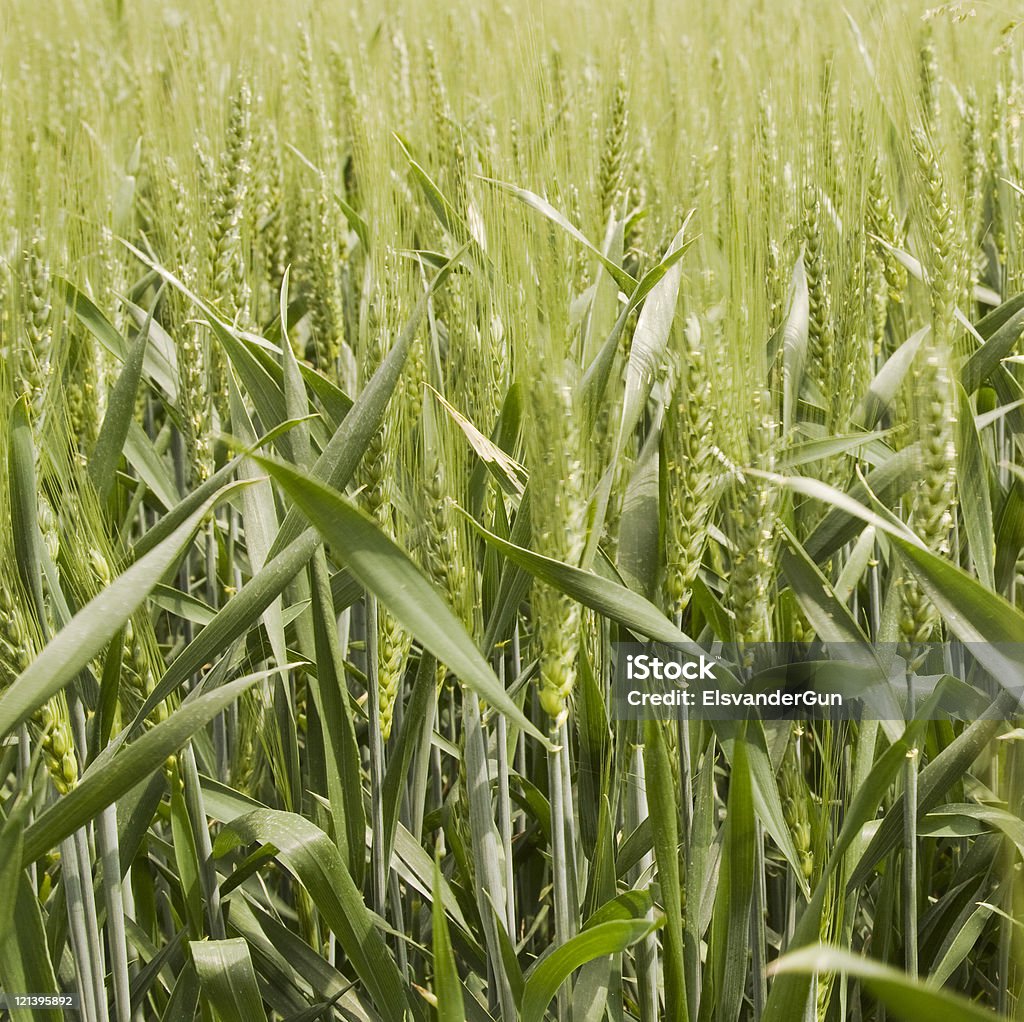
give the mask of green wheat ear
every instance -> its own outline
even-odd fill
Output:
[[[771,641],[773,632],[772,619],[774,595],[771,582],[778,538],[776,522],[779,506],[779,495],[775,484],[761,477],[735,481],[728,522],[734,544],[729,594],[736,642],[753,644]],[[778,426],[771,413],[767,394],[758,390],[753,396],[749,430],[749,453],[754,465],[762,471],[772,472],[774,466],[774,441]]]
[[[930,126],[937,127],[940,114],[940,83],[939,66],[934,43],[931,23],[926,23],[919,53],[920,94],[926,122]]]
[[[46,259],[47,247],[42,225],[37,222],[27,243],[23,259],[23,324],[27,342],[22,352],[19,368],[23,386],[29,394],[33,410],[37,416],[41,413],[49,381],[53,337],[51,329],[52,306],[50,288],[50,270]]]
[[[676,379],[666,410],[663,435],[664,469],[667,482],[666,506],[667,530],[665,592],[673,617],[679,617],[690,603],[692,585],[697,576],[708,540],[707,529],[717,498],[714,424],[716,412],[713,396],[713,385],[702,346],[701,329],[697,320],[690,320],[684,332],[685,341],[677,356]]]
[[[809,308],[808,339],[808,369],[824,394],[831,393],[835,385],[835,347],[836,343],[832,313],[832,294],[824,254],[824,243],[821,202],[815,185],[807,185],[804,194],[804,264],[807,281]],[[826,425],[832,416],[826,414]]]
[[[253,140],[251,124],[252,95],[250,85],[243,80],[229,98],[224,148],[211,185],[210,197],[214,204],[214,215],[209,237],[207,276],[214,293],[222,296],[221,313],[226,320],[243,328],[249,325],[251,292],[247,274],[248,258],[247,218],[246,214],[252,175],[251,156]],[[209,348],[210,389],[220,422],[226,424],[228,419],[227,404],[226,367],[220,347],[216,345]]]
[[[584,518],[579,430],[571,390],[564,382],[560,387],[538,381],[531,393],[535,417],[529,427],[527,449],[531,456],[531,512],[536,546],[565,563],[578,564],[583,551],[585,537],[581,528]],[[538,607],[537,643],[540,660],[539,693],[541,708],[558,726],[565,718],[576,681],[576,660],[579,648],[580,606],[575,601],[548,585],[537,585],[534,592]]]
[[[602,224],[606,223],[609,216],[621,197],[626,156],[628,125],[628,96],[625,74],[620,70],[610,105],[600,158],[598,185],[599,207]]]

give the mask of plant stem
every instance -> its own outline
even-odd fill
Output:
[[[502,715],[498,715],[496,721],[497,799],[499,832],[503,851],[506,895],[506,918],[505,923],[508,934],[514,940],[516,929],[516,916],[513,892],[515,892],[512,840],[511,803],[509,787],[510,781],[509,775],[507,722]],[[505,688],[505,656],[499,656],[497,665],[499,680]]]
[[[552,880],[555,928],[555,944],[560,947],[572,937],[569,915],[569,900],[567,858],[565,843],[563,773],[561,762],[564,748],[560,743],[561,729],[553,728],[550,736],[555,748],[548,753],[549,793],[551,812],[551,828]],[[561,1022],[571,1022],[571,987],[568,981],[558,989],[558,1017]]]
[[[115,805],[109,805],[99,813],[96,837],[101,860],[106,910],[106,925],[111,964],[115,1009],[118,1022],[130,1022],[130,984],[125,923],[125,909],[120,868],[119,846]]]
[[[224,939],[226,934],[220,900],[220,894],[213,862],[212,846],[193,745],[189,743],[184,749],[179,759],[184,785],[184,796],[193,832],[200,869],[200,875],[210,936],[214,939]]]
[[[910,977],[916,978],[918,974],[917,856],[917,770],[918,748],[916,742],[908,753],[904,768],[903,889],[905,968]],[[914,712],[913,677],[912,672],[908,670],[907,679],[908,701],[908,720],[912,720]]]
[[[83,895],[84,886],[82,880],[76,835],[72,835],[61,842],[60,850],[70,939],[79,991],[83,1022],[97,1022],[99,1017],[96,999],[96,988],[93,981],[93,971]]]
[[[477,876],[477,903],[483,925],[489,962],[495,981],[492,999],[500,1010],[502,1018],[516,1018],[515,1000],[504,968],[498,929],[499,922],[504,926],[506,893],[504,886],[504,876],[498,865],[498,837],[493,817],[485,735],[477,695],[467,691],[463,700],[463,714],[465,749],[465,769],[470,815],[469,820],[473,861]]]
[[[366,666],[369,725],[368,735],[370,759],[371,811],[371,867],[374,910],[384,918],[387,883],[387,864],[383,861],[384,837],[383,805],[384,753],[380,724],[380,712],[379,691],[377,683],[377,656],[378,615],[376,597],[368,594],[366,598],[365,631]]]
[[[652,933],[640,943],[636,960],[637,994],[642,1022],[656,1022],[659,1018],[659,995],[657,939]],[[625,807],[625,823],[627,832],[631,833],[649,816],[643,748],[641,744],[634,744],[632,750],[631,777],[627,787],[627,795]],[[647,852],[630,873],[630,882],[635,883],[652,869],[654,861],[653,852]]]

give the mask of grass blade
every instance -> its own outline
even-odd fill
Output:
[[[947,1022],[991,1022],[996,1016],[958,995],[918,980],[913,980],[897,970],[868,958],[832,947],[818,946],[791,953],[773,964],[772,971],[776,973],[799,972],[814,974],[823,972],[844,973],[857,977],[863,981],[865,987],[881,1001],[902,1022],[914,1022],[926,1018],[940,1018]]]
[[[211,941],[192,941],[189,945],[192,958],[203,992],[223,1022],[264,1022],[267,1018],[257,984],[255,972],[246,941],[240,938]]]
[[[509,697],[459,621],[431,584],[409,558],[368,516],[339,493],[301,474],[289,466],[262,458],[255,458],[285,490],[360,583],[386,606],[398,622],[479,695],[524,730],[547,744],[543,736]]]

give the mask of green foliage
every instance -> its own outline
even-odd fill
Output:
[[[1024,54],[1019,26],[999,4],[848,3],[590,4],[339,4],[52,0],[7,0],[0,13],[0,842],[0,993],[77,993],[81,1019],[654,1022],[1020,1018],[1024,1009],[1024,753],[1012,695],[980,691],[955,651],[935,669],[933,705],[952,692],[978,706],[978,720],[629,722],[613,719],[614,642],[826,642],[869,668],[886,642],[914,658],[925,638],[978,644],[979,662],[1008,684],[1024,670]]]

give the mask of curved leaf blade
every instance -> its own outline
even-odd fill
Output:
[[[46,645],[40,654],[0,697],[0,735],[5,734],[27,719],[31,713],[70,682],[107,644],[180,557],[204,517],[216,502],[217,497],[211,497],[165,540],[131,566],[90,602]]]
[[[540,580],[558,589],[584,605],[622,624],[626,627],[659,642],[694,644],[690,638],[670,622],[658,608],[644,597],[613,581],[595,573],[544,556],[502,539],[489,531],[460,509],[469,522],[485,541],[496,548],[510,560]]]
[[[224,1022],[265,1022],[266,1016],[247,942],[243,937],[219,940],[191,941],[189,947],[204,995]]]
[[[406,553],[385,534],[372,519],[336,491],[282,463],[260,457],[254,457],[284,489],[361,585],[387,607],[398,622],[472,689],[521,728],[546,744],[547,740],[508,695],[460,621]]]
[[[187,701],[164,721],[102,763],[98,761],[85,771],[77,785],[40,816],[25,832],[22,861],[26,865],[34,861],[137,785],[187,742],[197,731],[238,698],[257,681],[275,673],[280,669],[245,676]]]
[[[776,973],[798,972],[807,974],[822,973],[843,973],[859,978],[867,989],[886,1005],[897,1018],[910,1022],[928,1018],[941,1019],[945,1022],[991,1022],[998,1017],[958,995],[920,980],[915,980],[901,972],[874,960],[836,948],[821,945],[790,953],[772,964],[771,970]]]
[[[235,843],[272,844],[277,851],[277,857],[306,889],[327,923],[335,933],[347,957],[385,1019],[404,1019],[411,1006],[403,980],[380,934],[333,841],[311,821],[292,813],[269,809],[259,809],[241,816],[227,824],[215,844],[214,855],[223,854]]]
[[[661,921],[651,922],[645,919],[608,921],[589,928],[556,949],[540,961],[526,980],[520,1017],[521,1022],[542,1022],[548,1005],[564,981],[580,966],[603,956],[619,953],[641,940],[661,925]]]

